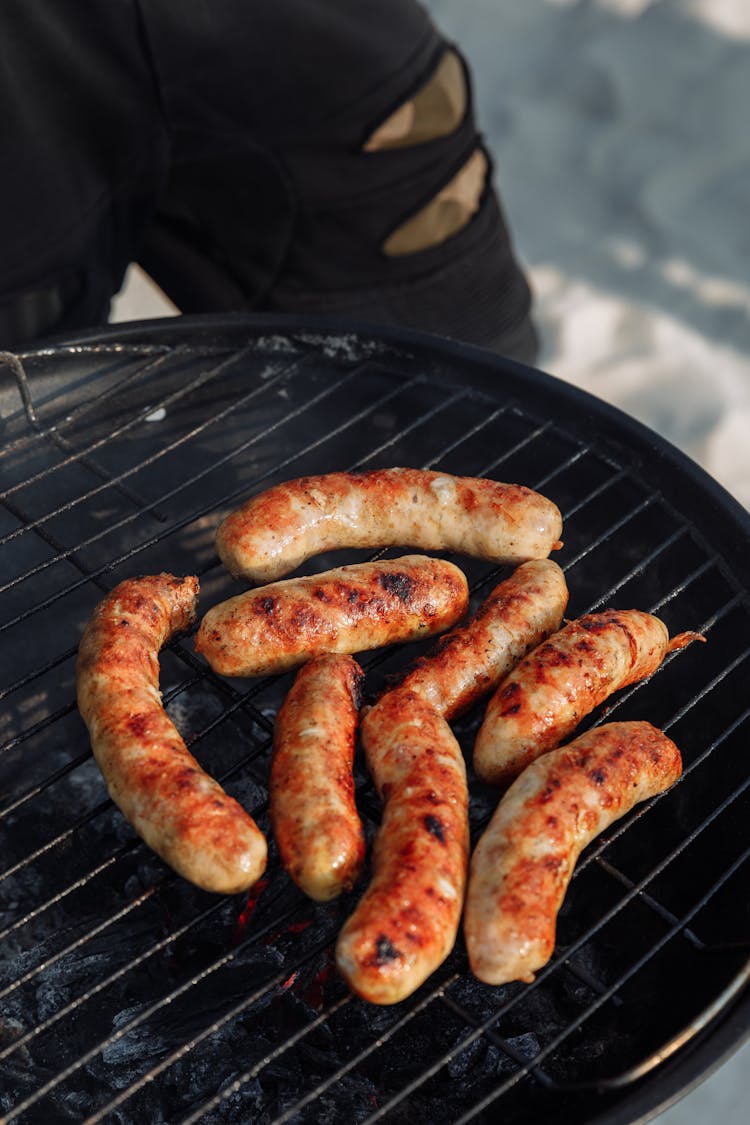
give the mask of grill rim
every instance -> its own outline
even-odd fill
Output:
[[[750,1038],[750,991],[746,985],[744,993],[722,1012],[671,1058],[660,1065],[654,1077],[647,1076],[628,1092],[614,1107],[591,1118],[586,1125],[643,1125],[680,1102],[716,1073]],[[652,1094],[658,1090],[659,1101],[654,1103]]]
[[[107,342],[129,346],[158,335],[168,348],[191,347],[185,336],[195,336],[195,345],[209,346],[213,336],[247,330],[250,336],[266,333],[293,338],[343,336],[380,341],[391,347],[435,352],[439,362],[460,363],[471,368],[470,386],[496,399],[498,389],[522,401],[533,393],[561,408],[554,421],[578,438],[582,429],[595,425],[600,454],[610,442],[614,457],[632,466],[634,455],[655,474],[654,491],[669,501],[674,495],[674,487],[684,490],[686,478],[697,488],[703,501],[701,512],[717,506],[736,534],[722,534],[720,548],[706,541],[706,527],[697,515],[691,528],[706,542],[707,549],[732,572],[735,584],[742,588],[745,602],[749,599],[741,564],[750,541],[750,515],[718,482],[666,440],[622,411],[547,373],[458,342],[416,332],[324,318],[271,317],[257,314],[221,314],[213,316],[168,318],[113,325],[110,329],[47,341],[43,346],[17,353],[24,360],[78,348],[92,348]],[[594,1125],[647,1120],[687,1093],[725,1061],[750,1034],[750,994],[747,989],[729,1008],[720,1012],[699,1035],[617,1101],[617,1105],[600,1116],[588,1119]],[[535,399],[533,413],[548,412]]]

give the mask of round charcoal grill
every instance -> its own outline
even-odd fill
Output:
[[[3,416],[0,605],[1,662],[0,1106],[7,1122],[365,1122],[631,1122],[649,1117],[721,1061],[748,1034],[750,958],[750,769],[748,517],[715,483],[656,436],[611,408],[547,376],[479,351],[418,335],[238,316],[129,325],[2,360],[0,398]],[[216,560],[212,536],[221,517],[249,494],[301,474],[407,464],[524,483],[549,495],[564,512],[564,548],[557,555],[571,590],[568,617],[610,605],[659,613],[672,631],[700,630],[708,640],[671,656],[649,682],[621,693],[588,720],[645,718],[667,731],[683,751],[685,775],[669,792],[638,807],[587,849],[580,861],[559,919],[556,955],[532,985],[484,986],[470,975],[461,938],[449,959],[413,997],[386,1009],[352,998],[333,968],[332,946],[361,889],[330,905],[312,905],[285,876],[272,845],[268,873],[249,896],[222,898],[202,893],[174,875],[141,843],[108,798],[75,706],[74,663],[81,630],[100,598],[124,577],[164,570],[201,577],[201,611],[238,589]],[[292,677],[227,682],[206,669],[187,636],[161,653],[165,703],[196,757],[267,827],[266,787],[274,716]],[[369,694],[422,650],[410,645],[363,656]],[[466,570],[475,606],[504,573],[483,562],[453,558]],[[477,837],[498,798],[470,773],[472,830]],[[378,823],[379,803],[359,761],[357,798],[371,838]],[[455,727],[469,762],[480,712]],[[363,555],[338,551],[307,564],[320,570]]]

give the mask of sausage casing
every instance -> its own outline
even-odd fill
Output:
[[[647,677],[657,669],[669,649],[682,643],[682,634],[671,643],[666,626],[659,618],[638,610],[609,610],[581,617],[565,626],[522,659],[501,683],[490,700],[474,746],[473,763],[477,775],[487,783],[504,784],[516,777],[534,758],[558,745],[573,732],[580,721],[613,692]]]
[[[594,837],[638,803],[668,788],[682,774],[680,751],[668,737],[647,722],[621,722],[595,728],[531,764],[508,789],[476,847],[471,860],[464,921],[464,930],[471,971],[482,981],[496,985],[516,980],[531,982],[536,971],[549,961],[555,946],[556,919],[580,852]]]
[[[347,565],[318,575],[286,580],[248,591],[208,610],[196,634],[196,647],[215,671],[228,676],[253,676],[285,671],[325,652],[355,653],[398,642],[413,641],[450,628],[467,610],[468,590],[465,575],[450,562],[412,554],[396,560]]]
[[[554,561],[545,559],[530,561],[517,567],[511,576],[496,586],[470,619],[458,625],[440,639],[436,651],[421,657],[403,679],[400,686],[414,692],[434,707],[449,721],[475,704],[479,698],[489,693],[526,653],[559,628],[568,600],[568,592],[563,571]]]
[[[469,847],[468,800],[465,765],[461,751],[446,721],[414,693],[396,690],[383,697],[363,718],[361,730],[368,766],[384,805],[383,819],[373,847],[373,874],[369,886],[339,935],[336,950],[336,964],[352,991],[374,1004],[392,1004],[411,994],[448,956],[456,939],[464,897]]]
[[[282,861],[291,878],[314,900],[327,901],[353,885],[362,867],[365,853],[365,835],[356,809],[352,768],[358,722],[359,693],[363,674],[355,660],[348,655],[327,654],[313,659],[301,668],[278,713],[274,730],[274,747],[270,775],[270,819]]]
[[[272,581],[294,569],[315,553],[340,548],[407,546],[431,551],[450,550],[508,564],[545,557],[559,545],[562,518],[554,502],[523,486],[411,468],[390,468],[361,473],[340,472],[300,478],[275,486],[252,498],[224,519],[216,534],[216,546],[220,557],[231,573],[257,583]]]
[[[195,618],[198,580],[162,574],[123,581],[100,602],[85,630],[79,648],[76,673],[79,710],[89,730],[93,753],[107,784],[109,794],[144,841],[178,873],[205,890],[234,894],[251,886],[263,872],[266,862],[266,840],[249,814],[201,769],[163,708],[159,688],[159,650],[171,636],[188,628]]]

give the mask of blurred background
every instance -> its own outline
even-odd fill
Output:
[[[609,401],[653,428],[697,461],[746,507],[750,507],[750,8],[749,0],[428,0],[427,6],[443,30],[461,46],[473,69],[479,121],[495,160],[495,174],[518,253],[529,274],[535,297],[535,317],[542,339],[540,367]],[[745,1125],[749,1118],[750,1047],[745,1046],[715,1074],[659,1118],[659,1125],[697,1125],[720,1116],[724,1125]],[[114,321],[163,315],[176,311],[135,267],[111,311]]]

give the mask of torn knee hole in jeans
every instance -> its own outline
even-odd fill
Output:
[[[438,245],[454,235],[467,226],[479,208],[486,180],[488,168],[487,158],[482,150],[477,148],[458,172],[438,192],[433,199],[393,230],[382,244],[383,253],[391,257],[412,254]]]
[[[372,132],[363,146],[363,151],[369,153],[412,147],[450,135],[457,130],[466,117],[469,99],[466,77],[461,59],[454,49],[446,48],[429,79],[399,106]],[[432,199],[390,233],[382,244],[383,253],[391,257],[412,254],[438,245],[457,233],[468,224],[478,209],[486,181],[488,161],[481,149],[477,148],[458,172],[435,195]]]
[[[443,54],[437,66],[429,78],[411,97],[392,112],[370,135],[363,145],[363,152],[374,152],[417,145],[448,135],[456,130],[465,116],[468,100],[467,86],[462,63],[456,52],[449,48]]]

